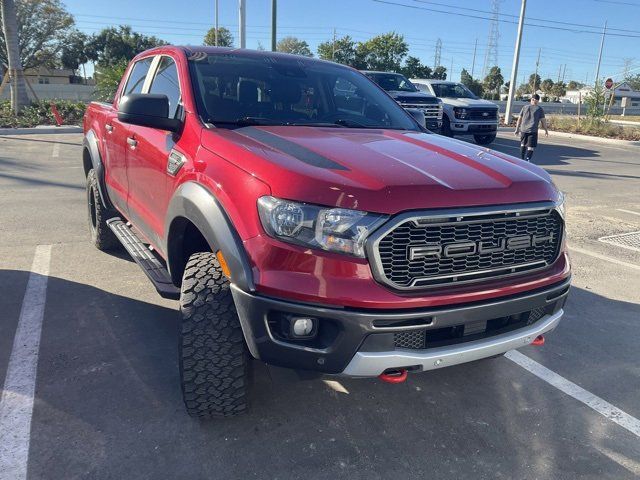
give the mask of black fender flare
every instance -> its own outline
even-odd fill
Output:
[[[179,286],[183,272],[180,267],[182,256],[180,251],[181,241],[180,234],[181,230],[180,219],[184,219],[190,222],[199,230],[214,252],[221,251],[228,265],[231,275],[231,281],[239,288],[247,292],[255,291],[253,276],[248,256],[240,238],[229,217],[214,195],[202,185],[190,181],[182,184],[175,192],[169,204],[165,220],[166,232],[164,251],[166,252],[168,268],[174,283]]]
[[[98,192],[104,207],[108,209],[113,209],[113,206],[108,196],[106,187],[104,171],[104,167],[98,147],[98,138],[93,130],[89,130],[85,135],[83,139],[83,165],[85,170],[85,176],[89,170],[84,157],[85,153],[84,152],[88,152],[90,159],[91,167],[95,170],[98,180]]]

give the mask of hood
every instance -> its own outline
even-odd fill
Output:
[[[493,108],[498,109],[498,106],[494,103],[490,101],[482,99],[458,98],[441,98],[442,101],[448,105],[451,105],[457,107],[489,107]]]
[[[435,96],[421,92],[392,91],[387,91],[388,94],[398,102],[407,103],[438,103],[438,99]]]
[[[274,196],[305,202],[391,214],[405,210],[486,205],[497,205],[556,200],[558,193],[546,172],[539,167],[498,152],[434,134],[389,130],[316,127],[272,126],[268,127],[246,127],[233,130],[221,129],[203,130],[202,146],[221,156],[269,185]]]

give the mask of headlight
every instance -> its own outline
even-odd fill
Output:
[[[364,243],[369,234],[386,220],[387,216],[342,208],[330,208],[284,200],[269,196],[265,196],[258,199],[258,209],[260,218],[265,231],[271,236],[287,242],[334,252],[344,253],[360,257],[365,257]]]
[[[564,192],[559,191],[559,195],[558,200],[555,207],[558,212],[563,220],[565,219],[566,210],[565,209],[565,197],[563,193]]]
[[[468,113],[467,109],[463,108],[454,108],[454,116],[458,119],[465,119],[468,117]]]

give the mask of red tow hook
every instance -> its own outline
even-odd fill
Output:
[[[398,384],[406,381],[409,372],[405,369],[399,369],[401,370],[390,371],[386,373],[379,374],[379,379],[387,383],[394,384]]]
[[[533,341],[531,344],[531,345],[536,346],[541,346],[545,344],[545,337],[542,335],[538,335]]]

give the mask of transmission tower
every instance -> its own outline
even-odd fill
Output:
[[[492,0],[492,16],[486,50],[485,52],[485,56],[482,76],[485,77],[492,66],[498,65],[498,44],[500,35],[499,32],[499,13],[501,0]]]
[[[441,60],[442,40],[438,37],[436,44],[434,59],[434,69],[441,65]]]

